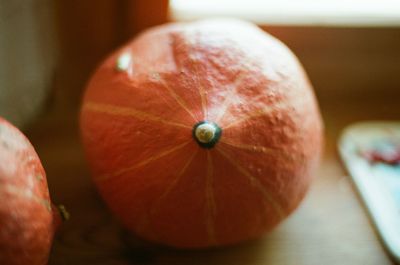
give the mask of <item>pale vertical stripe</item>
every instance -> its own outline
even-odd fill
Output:
[[[154,205],[151,210],[151,214],[155,214],[157,212],[162,201],[163,200],[164,200],[177,184],[180,180],[183,174],[184,174],[198,152],[198,148],[189,158],[182,168],[180,170],[176,176],[173,180],[167,187],[162,194],[158,199]]]
[[[159,75],[157,75],[159,81],[161,81],[163,85],[167,90],[169,93],[180,106],[192,117],[194,121],[197,121],[197,119],[194,114],[189,108],[185,101],[175,92],[175,90],[170,87],[164,79],[163,81]]]
[[[309,101],[311,99],[308,97],[304,97],[300,96],[292,100],[295,102],[290,102],[290,98],[288,101],[280,102],[276,104],[264,107],[264,108],[256,110],[250,113],[244,117],[236,119],[236,120],[229,124],[225,126],[222,126],[222,129],[227,129],[238,125],[244,122],[254,118],[264,116],[276,110],[280,109],[295,108],[300,107]]]
[[[99,181],[103,181],[109,178],[118,176],[130,171],[131,171],[144,166],[154,161],[170,154],[182,148],[190,143],[192,141],[188,141],[181,144],[168,149],[163,151],[140,162],[132,166],[124,168],[119,170],[113,174],[109,175],[104,175],[94,180]]]
[[[85,111],[90,111],[118,116],[133,117],[143,120],[146,120],[158,122],[164,124],[178,127],[191,129],[191,126],[186,125],[181,123],[170,121],[158,116],[141,111],[135,109],[130,107],[122,107],[109,104],[105,104],[92,102],[88,102],[84,104],[83,109]]]
[[[225,98],[222,104],[222,106],[221,110],[215,120],[215,124],[216,122],[218,124],[222,119],[226,113],[229,107],[230,107],[236,93],[237,93],[237,89],[242,83],[245,76],[245,74],[244,73],[240,73],[238,77],[236,78],[234,83],[229,91],[225,96]]]
[[[240,165],[230,156],[219,148],[217,148],[217,151],[224,157],[242,174],[246,177],[247,177],[251,184],[253,186],[259,190],[263,196],[263,197],[269,206],[270,204],[272,207],[280,217],[284,217],[285,215],[283,210],[281,206],[273,199],[271,195],[265,188],[258,178],[254,177],[253,175]]]
[[[210,150],[207,150],[207,167],[206,186],[205,190],[206,204],[206,221],[208,238],[210,243],[212,244],[216,244],[215,227],[214,219],[215,219],[217,209],[214,195],[213,180],[213,174],[214,172],[212,159]]]
[[[270,155],[274,155],[282,157],[288,160],[293,160],[294,156],[288,153],[286,153],[280,150],[269,147],[267,147],[256,145],[252,145],[239,143],[235,143],[228,141],[225,139],[221,139],[220,142],[221,143],[243,150],[251,151],[253,152],[262,153]]]

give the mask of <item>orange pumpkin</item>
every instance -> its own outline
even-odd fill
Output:
[[[28,140],[20,131],[5,120],[0,117],[0,264],[5,265],[42,265],[47,264],[53,237],[61,221],[60,215],[56,208],[52,206],[50,199],[45,172],[37,155],[34,149]],[[65,214],[63,217],[67,217],[66,212],[61,212]]]
[[[148,30],[110,56],[98,69],[89,84],[84,97],[81,115],[82,137],[94,181],[108,206],[128,229],[147,240],[181,248],[198,248],[231,244],[257,237],[274,227],[294,210],[305,195],[321,152],[322,124],[317,104],[310,84],[299,62],[286,46],[252,24],[234,20],[206,20],[197,22],[168,24]]]

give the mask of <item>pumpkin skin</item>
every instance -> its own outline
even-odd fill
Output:
[[[0,230],[0,264],[15,265],[40,265],[47,264],[49,254],[54,234],[61,220],[56,210],[52,207],[47,186],[46,175],[39,159],[34,149],[28,140],[19,130],[0,117]]]
[[[148,30],[107,58],[94,74],[85,92],[81,114],[81,131],[86,154],[95,184],[110,209],[130,231],[147,240],[180,248],[200,248],[227,245],[258,237],[273,228],[296,208],[306,193],[321,154],[322,138],[322,121],[313,91],[303,69],[296,58],[285,45],[250,23],[234,20],[214,19],[187,23],[171,23]],[[196,138],[196,126],[204,122],[220,131],[218,137],[206,128],[202,137],[215,136],[212,143],[201,144],[201,139]]]

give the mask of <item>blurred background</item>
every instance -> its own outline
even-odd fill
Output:
[[[394,0],[132,0],[0,0],[0,115],[22,128],[35,147],[46,170],[53,202],[65,204],[72,216],[57,236],[49,264],[99,265],[146,264],[321,264],[371,264],[391,264],[366,217],[336,154],[336,140],[343,127],[353,122],[363,120],[400,120],[400,1]],[[129,236],[113,219],[97,194],[91,182],[79,138],[78,112],[85,85],[96,66],[113,50],[149,27],[170,21],[185,21],[215,16],[237,17],[252,21],[287,44],[302,62],[315,88],[326,127],[326,146],[321,168],[308,196],[298,211],[282,225],[266,238],[247,244],[219,251],[197,252],[182,252],[151,247]]]
[[[183,21],[215,16],[237,17],[253,21],[288,45],[297,55],[305,67],[315,88],[322,106],[325,102],[356,99],[363,97],[392,99],[399,94],[400,48],[400,2],[391,0],[356,0],[350,1],[316,0],[303,0],[299,1],[279,0],[118,0],[53,1],[49,0],[0,0],[0,114],[18,125],[23,125],[34,117],[39,112],[51,108],[74,109],[78,106],[85,84],[94,68],[108,53],[146,28],[169,21]]]

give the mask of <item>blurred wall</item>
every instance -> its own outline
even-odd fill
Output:
[[[369,93],[373,95],[392,96],[399,93],[400,81],[397,77],[400,70],[400,28],[368,28],[272,26],[262,25],[264,29],[280,39],[294,51],[306,69],[319,97],[329,99],[333,97],[355,97]],[[84,1],[71,0],[67,1],[58,1],[58,11],[62,48],[64,59],[62,66],[69,68],[61,71],[72,72],[77,71],[75,79],[66,78],[65,82],[77,82],[68,87],[75,88],[71,95],[75,99],[79,98],[84,84],[94,67],[106,54],[144,29],[167,21],[168,7],[168,0],[88,0]]]
[[[57,22],[59,30],[59,35],[61,55],[57,77],[57,83],[55,87],[54,103],[62,107],[66,104],[75,106],[79,104],[85,85],[96,65],[100,63],[103,58],[114,49],[122,44],[144,29],[167,21],[167,16],[168,0],[87,0],[83,1],[75,0],[69,0],[67,1],[57,1]]]
[[[322,103],[334,100],[361,100],[366,97],[383,98],[389,99],[400,96],[400,27],[371,27],[367,28],[341,27],[293,27],[263,26],[264,29],[281,40],[293,50],[304,66],[315,88],[316,92]]]
[[[41,109],[53,84],[54,73],[57,57],[57,49],[56,32],[53,0],[0,0],[0,115],[18,126],[24,125],[31,121]]]

